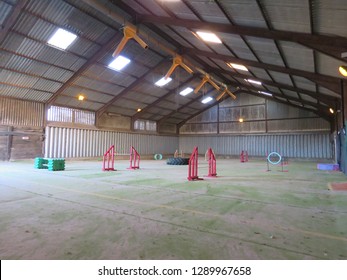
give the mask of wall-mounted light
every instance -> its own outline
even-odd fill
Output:
[[[85,100],[85,96],[80,94],[81,95],[77,95],[79,96],[77,97],[79,101],[81,101]]]
[[[345,65],[341,66],[340,65],[339,70],[340,74],[346,77],[347,77],[347,66]]]
[[[334,109],[333,108],[329,108],[330,113],[333,114],[334,114]]]

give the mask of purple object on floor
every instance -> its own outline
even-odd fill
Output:
[[[322,170],[328,170],[335,171],[339,171],[339,165],[337,164],[317,164],[317,169]]]

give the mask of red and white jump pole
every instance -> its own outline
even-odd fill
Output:
[[[132,145],[130,148],[130,165],[128,169],[139,169],[140,167],[139,168],[140,162],[140,155]]]
[[[211,147],[207,150],[208,162],[209,166],[208,167],[208,175],[205,177],[215,177],[217,176],[216,169],[216,160],[215,155]]]
[[[195,147],[191,155],[189,160],[188,171],[188,175],[187,179],[190,181],[195,180],[203,180],[203,179],[198,177],[198,147]]]
[[[114,166],[114,156],[115,152],[114,149],[114,145],[113,145],[104,153],[103,158],[103,165],[102,170],[105,171],[115,171]]]

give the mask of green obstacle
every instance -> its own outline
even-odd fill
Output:
[[[65,159],[48,159],[48,170],[51,171],[56,171],[65,170]]]
[[[48,169],[48,166],[46,165],[48,162],[48,160],[46,159],[37,157],[36,159],[35,157],[34,168],[39,169]]]
[[[50,159],[39,158],[35,158],[35,162],[34,167],[37,169],[47,169],[50,171],[58,171],[65,170],[65,159],[49,158]]]

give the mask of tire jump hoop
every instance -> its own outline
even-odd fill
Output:
[[[267,157],[268,164],[269,163],[270,163],[274,165],[276,165],[280,163],[282,159],[281,155],[279,153],[275,152],[271,152]],[[271,156],[277,156],[278,158],[278,160],[277,161],[273,161],[271,160]]]
[[[272,152],[268,154],[266,159],[267,163],[267,170],[266,170],[267,172],[271,171],[269,164],[276,165],[280,163],[282,159],[282,158],[280,154],[276,152]],[[278,160],[276,161],[273,159],[271,158],[273,157],[277,157]]]
[[[162,160],[163,157],[162,154],[155,154],[154,156],[154,160]]]
[[[272,152],[268,154],[266,159],[267,161],[267,170],[265,171],[271,171],[269,164],[276,165],[281,164],[282,172],[288,172],[288,170],[284,170],[284,165],[288,165],[288,161],[287,158],[281,156],[279,153],[275,152]]]

